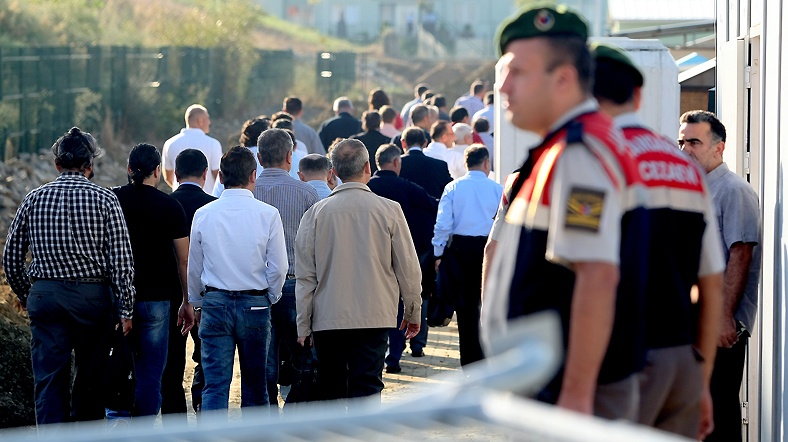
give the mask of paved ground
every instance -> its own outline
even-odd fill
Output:
[[[423,357],[416,358],[411,355],[409,349],[405,350],[401,360],[402,372],[397,374],[384,373],[385,387],[382,394],[382,402],[386,404],[399,401],[406,401],[429,386],[446,381],[438,379],[442,374],[460,371],[458,336],[455,320],[448,327],[430,328],[428,343]],[[417,437],[423,440],[483,440],[502,441],[508,439],[502,432],[489,427],[471,424],[459,427],[442,427],[420,431],[414,430],[413,434],[403,434],[402,437]],[[231,416],[240,412],[240,374],[237,354],[230,394],[230,412]],[[191,359],[192,343],[190,338],[187,351],[187,369],[184,381],[189,407],[190,420],[193,420],[194,413],[191,407],[191,400],[189,388],[191,384],[194,363]]]

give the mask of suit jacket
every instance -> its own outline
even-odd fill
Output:
[[[432,237],[438,209],[438,200],[430,195],[420,186],[412,182],[399,177],[395,172],[386,170],[378,170],[370,180],[368,186],[372,192],[382,197],[398,202],[402,209],[408,224],[417,254],[421,256],[430,250]]]
[[[170,195],[173,197],[178,201],[179,201],[185,212],[188,225],[190,228],[192,223],[196,210],[205,205],[217,199],[217,198],[204,192],[200,187],[188,184],[186,185],[180,186]]]
[[[447,162],[426,156],[421,150],[410,150],[402,156],[402,165],[400,173],[400,177],[413,182],[425,189],[432,197],[439,199],[442,195],[445,187],[452,179],[449,173]]]
[[[373,173],[378,170],[375,159],[375,155],[378,149],[381,145],[390,143],[390,139],[377,130],[374,130],[354,135],[351,138],[360,140],[365,145],[368,151],[370,160],[371,169]]]
[[[325,121],[321,126],[318,132],[320,139],[327,151],[336,138],[349,138],[354,135],[360,133],[362,130],[361,122],[346,112],[342,112],[336,116]]]

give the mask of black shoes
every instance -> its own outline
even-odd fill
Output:
[[[396,374],[401,372],[402,370],[400,366],[386,366],[385,370],[387,373]]]
[[[413,357],[419,358],[424,356],[424,354],[423,350],[411,350],[411,353]]]

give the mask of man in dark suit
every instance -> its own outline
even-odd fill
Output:
[[[323,122],[318,132],[319,138],[327,151],[336,138],[349,138],[354,135],[362,132],[361,122],[352,116],[353,108],[352,102],[346,97],[339,97],[334,101],[333,108],[336,116],[329,119]]]
[[[366,111],[362,114],[363,128],[365,132],[354,135],[350,138],[357,139],[363,143],[367,149],[369,154],[371,168],[373,173],[378,170],[377,165],[373,164],[376,153],[379,147],[384,144],[388,144],[390,139],[378,131],[381,125],[381,115],[375,110]]]
[[[184,149],[175,159],[175,175],[180,185],[171,195],[181,204],[185,212],[188,225],[191,226],[195,211],[206,204],[217,199],[213,196],[205,193],[202,189],[207,176],[208,163],[204,154],[196,149]],[[163,415],[167,414],[166,420],[170,422],[177,414],[185,423],[186,403],[185,394],[183,388],[183,380],[185,369],[186,345],[186,337],[171,331],[168,349],[168,356],[162,380],[162,405],[161,410]],[[194,343],[194,351],[192,358],[197,364],[195,368],[194,378],[191,391],[193,407],[197,412],[201,410],[201,394],[204,381],[200,359],[201,346],[196,327],[191,332]],[[179,330],[177,323],[177,316],[178,306],[172,305],[171,310],[176,316],[171,315],[170,322],[171,330]]]
[[[418,127],[412,127],[405,130],[402,135],[402,148],[406,151],[401,160],[402,164],[399,176],[417,184],[426,190],[428,194],[437,199],[441,198],[445,185],[452,181],[446,162],[441,160],[428,157],[421,151],[427,145],[427,136],[425,131]]]
[[[434,289],[435,274],[431,240],[438,207],[438,200],[430,195],[419,185],[399,177],[402,160],[399,147],[392,144],[384,144],[376,151],[375,160],[379,169],[369,181],[368,186],[373,193],[399,203],[405,216],[422,269],[422,317],[421,328],[417,336],[411,338],[411,352],[414,357],[421,357],[427,341],[427,316],[428,300]],[[386,372],[397,373],[401,371],[399,363],[405,344],[404,331],[393,328],[389,333],[389,354],[386,358]],[[403,305],[400,301],[398,324],[403,319]]]
[[[413,123],[413,127],[419,128],[423,129],[426,137],[425,145],[430,143],[432,140],[429,133],[431,126],[434,122],[430,116],[429,108],[426,105],[418,104],[412,107],[411,116]],[[403,145],[402,141],[404,137],[404,133],[392,138],[391,143],[399,147]],[[407,150],[407,147],[402,149]],[[440,194],[438,196],[439,199]]]

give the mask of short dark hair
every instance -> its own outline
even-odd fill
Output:
[[[370,131],[375,130],[380,128],[381,122],[381,117],[380,113],[376,110],[369,110],[362,113],[363,127],[364,131]]]
[[[411,119],[414,125],[422,121],[429,116],[429,112],[428,108],[424,105],[418,104],[420,105],[414,105],[411,109]]]
[[[412,126],[405,129],[401,136],[401,139],[405,140],[406,146],[408,147],[412,147],[416,146],[421,147],[427,142],[426,133],[423,129],[419,127]]]
[[[489,153],[488,149],[485,145],[478,143],[474,143],[467,148],[464,153],[465,160],[465,164],[468,169],[482,164],[485,160],[489,158]]]
[[[441,94],[436,94],[432,99],[433,103],[432,104],[437,107],[440,108],[447,106],[447,100],[445,96]]]
[[[289,113],[284,111],[280,111],[273,114],[272,114],[271,118],[271,122],[273,123],[282,119],[288,120],[288,121],[292,122],[294,121],[294,117]]]
[[[423,92],[421,96],[422,101],[425,101],[437,94],[433,91],[431,90],[427,90]]]
[[[272,128],[282,129],[289,130],[293,130],[293,121],[285,118],[280,118],[272,121],[271,129]]]
[[[593,86],[593,95],[598,99],[602,99],[611,101],[616,104],[621,105],[626,103],[633,99],[635,87],[635,81],[631,73],[619,63],[605,58],[596,60],[595,75],[595,80]]]
[[[398,115],[397,111],[396,111],[390,106],[387,105],[382,107],[379,111],[383,123],[393,123]]]
[[[150,177],[153,173],[161,164],[161,156],[157,148],[151,144],[141,143],[132,147],[128,158],[129,178],[134,184],[141,185],[146,178]]]
[[[324,172],[326,173],[330,170],[331,166],[330,162],[327,157],[319,154],[308,154],[301,159],[298,166],[301,173],[310,174]]]
[[[292,151],[294,144],[290,136],[285,130],[277,128],[272,128],[263,132],[257,140],[258,153],[261,165],[265,168],[279,166],[286,162],[288,152]]]
[[[429,85],[425,83],[419,83],[419,84],[415,86],[414,90],[415,94],[420,98],[422,94],[429,89]]]
[[[371,90],[368,99],[368,104],[370,109],[378,110],[385,105],[390,105],[390,100],[387,94],[382,89],[379,88]]]
[[[714,113],[702,110],[691,110],[693,111],[688,111],[681,115],[680,120],[680,124],[689,123],[687,124],[709,123],[712,136],[712,141],[716,143],[721,141],[726,142],[726,131],[725,127],[716,116]]]
[[[302,111],[303,106],[302,101],[297,97],[293,96],[289,96],[284,99],[283,106],[284,110],[291,115],[295,115]]]
[[[259,118],[255,118],[246,121],[243,126],[241,135],[239,139],[240,144],[245,147],[249,147],[256,146],[257,140],[261,133],[270,127],[270,120]]]
[[[456,106],[450,110],[450,116],[451,122],[456,123],[462,122],[462,120],[469,117],[469,111],[465,108],[460,106]]]
[[[477,80],[472,83],[471,87],[471,91],[473,95],[479,94],[481,92],[485,89],[485,85],[483,81],[481,80]]]
[[[330,159],[336,172],[340,179],[346,180],[358,177],[363,173],[364,167],[369,161],[369,154],[365,146],[361,141],[354,139],[344,139],[335,144],[330,153]]]
[[[484,100],[486,102],[484,103],[489,105],[494,104],[494,99],[495,95],[494,91],[488,91],[485,95]]]
[[[485,133],[489,131],[490,129],[489,121],[485,118],[484,117],[480,117],[475,120],[473,124],[473,129],[478,133]]]
[[[68,132],[56,140],[51,149],[54,156],[56,165],[64,169],[72,169],[84,170],[93,165],[93,159],[101,154],[101,150],[95,138],[89,133],[83,132],[77,127],[72,127]]]
[[[175,174],[179,181],[184,178],[193,177],[201,177],[208,167],[207,159],[204,153],[197,149],[189,148],[180,152],[177,156],[175,162]]]
[[[451,123],[444,121],[440,120],[432,124],[430,134],[433,141],[438,141],[447,131],[451,131]]]
[[[383,165],[390,164],[396,158],[400,157],[401,153],[400,147],[393,144],[382,144],[377,150],[375,155],[375,159],[378,169],[382,168]]]
[[[587,44],[585,40],[574,36],[552,36],[543,39],[548,43],[548,49],[547,72],[551,72],[561,65],[568,64],[572,65],[578,73],[578,81],[583,91],[587,92],[591,92],[594,76],[594,61]]]
[[[249,176],[257,170],[257,162],[252,153],[248,148],[240,146],[234,146],[223,155],[221,159],[220,168],[223,183],[226,188],[237,187],[241,187],[247,184]]]

